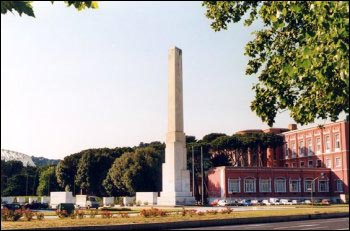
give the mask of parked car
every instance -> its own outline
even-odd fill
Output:
[[[88,196],[86,204],[87,209],[94,208],[98,209],[99,205],[99,201],[98,203],[95,196]]]
[[[242,200],[238,203],[240,206],[252,206],[252,204],[251,200],[247,199],[249,200],[244,200],[246,199]]]
[[[322,205],[330,205],[331,203],[332,202],[328,199],[322,199],[320,203]]]
[[[277,200],[276,200],[270,203],[273,205],[281,205],[282,204],[278,198]]]
[[[229,206],[230,204],[228,200],[222,199],[223,200],[219,200],[217,204],[219,206]]]
[[[8,209],[12,211],[19,210],[17,209],[22,209],[22,206],[20,204],[16,203],[11,203],[9,204],[1,204],[1,209]]]
[[[270,200],[265,200],[267,199],[263,200],[262,201],[262,205],[270,205],[272,204],[268,201]]]
[[[301,200],[292,200],[292,205],[296,205],[301,204]]]
[[[311,200],[305,200],[301,203],[304,204],[312,204]]]
[[[34,202],[32,203],[28,203],[23,206],[26,209],[36,210],[41,209],[48,209],[49,207],[50,206],[46,203],[42,203]]]
[[[59,203],[57,206],[57,212],[60,213],[63,211],[66,211],[66,215],[68,216],[72,214],[73,212],[74,214],[75,207],[73,203]]]
[[[219,201],[219,199],[216,199],[209,204],[212,206],[217,206]]]
[[[292,200],[288,199],[281,199],[280,202],[280,204],[287,205],[292,205]]]

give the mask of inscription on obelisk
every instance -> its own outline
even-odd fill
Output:
[[[168,59],[168,130],[166,135],[166,139],[165,162],[162,167],[162,191],[158,201],[158,205],[179,205],[194,204],[195,201],[190,190],[190,175],[186,165],[186,143],[184,130],[183,109],[182,68],[182,53],[181,49],[174,47],[169,50]]]

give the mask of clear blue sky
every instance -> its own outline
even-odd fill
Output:
[[[175,45],[183,50],[184,106],[185,133],[200,138],[209,133],[216,132],[231,134],[239,130],[268,127],[250,109],[250,103],[255,95],[251,88],[257,78],[245,76],[245,68],[248,58],[244,56],[244,46],[252,38],[251,31],[259,29],[259,25],[247,28],[240,23],[231,25],[228,31],[214,32],[210,27],[210,21],[204,16],[205,10],[199,2],[100,2],[97,10],[86,10],[79,12],[72,7],[68,9],[61,1],[52,5],[48,2],[34,3],[35,18],[9,13],[1,16],[1,148],[18,151],[31,155],[58,158],[89,148],[132,146],[137,145],[141,142],[164,141],[167,127],[167,50]],[[277,117],[275,127],[284,127],[293,122],[286,111]]]

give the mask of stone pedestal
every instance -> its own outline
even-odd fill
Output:
[[[168,74],[168,131],[166,139],[165,162],[162,167],[162,171],[163,175],[162,180],[162,191],[158,200],[158,205],[191,205],[195,204],[195,200],[190,189],[190,173],[187,169],[186,162],[186,143],[183,122],[183,101],[182,78],[182,52],[179,48],[175,47],[169,50],[168,65],[169,65]]]

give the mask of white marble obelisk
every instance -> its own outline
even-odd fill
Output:
[[[183,109],[182,69],[182,53],[181,49],[174,47],[169,50],[168,59],[168,131],[166,135],[166,139],[165,162],[162,167],[162,191],[158,200],[158,205],[190,205],[195,203],[195,200],[190,190],[190,173],[187,169],[186,162],[186,143],[184,130]]]

